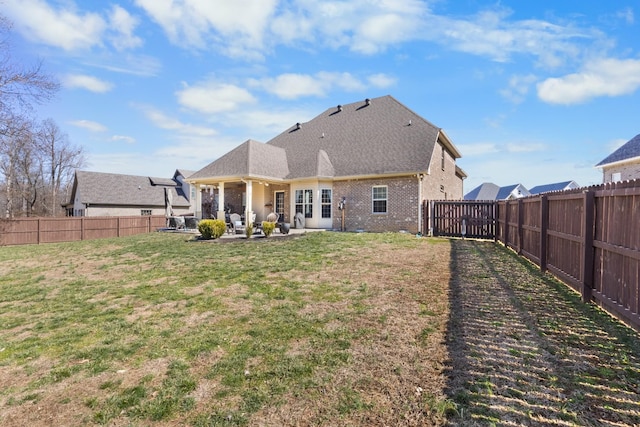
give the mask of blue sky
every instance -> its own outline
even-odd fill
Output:
[[[457,163],[468,173],[464,193],[487,181],[503,186],[521,182],[526,187],[570,180],[584,186],[601,182],[601,171],[593,166],[640,131],[640,1],[577,1],[387,0],[233,0],[223,1],[209,0],[0,0],[0,10],[13,24],[14,56],[27,65],[42,59],[45,70],[59,80],[62,88],[53,102],[37,107],[38,118],[53,118],[74,144],[83,146],[88,156],[87,170],[168,177],[178,168],[198,170],[249,138],[265,142],[297,122],[308,121],[329,107],[389,94],[426,119],[443,129],[464,156]]]

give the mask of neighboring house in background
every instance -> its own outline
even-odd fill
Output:
[[[309,122],[296,124],[266,143],[248,140],[186,179],[193,185],[214,192],[219,209],[216,217],[224,216],[224,210],[243,214],[250,219],[254,213],[257,221],[263,221],[272,210],[280,214],[281,220],[295,225],[296,213],[306,228],[376,231],[422,231],[422,202],[426,199],[461,199],[465,172],[455,164],[461,154],[443,131],[418,115],[389,95],[327,109]]]
[[[525,187],[520,184],[516,184],[500,187],[495,184],[486,182],[482,184],[469,192],[464,197],[465,200],[510,200],[529,196],[531,194]]]
[[[531,195],[558,191],[562,191],[579,188],[579,186],[576,182],[572,180],[573,181],[566,181],[562,182],[543,185],[536,186],[530,189],[529,191]]]
[[[621,181],[631,180],[640,178],[640,133],[620,147],[611,154],[595,166],[602,169],[603,173],[603,183]]]
[[[190,196],[196,192],[185,179],[185,174],[190,174],[190,171],[177,170],[173,178],[162,178],[83,171],[76,171],[70,199],[66,207],[68,216],[126,216],[149,215],[165,215],[167,207],[167,194],[171,203],[171,210],[175,216],[191,214],[195,213],[195,205],[190,202]]]

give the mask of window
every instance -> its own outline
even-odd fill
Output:
[[[276,192],[275,193],[275,204],[274,208],[276,213],[279,214],[279,220],[284,223],[284,216],[285,208],[284,204],[285,200],[285,192],[283,191],[278,191]]]
[[[313,195],[313,190],[308,189],[306,190],[296,190],[295,195],[295,205],[296,213],[303,213],[306,218],[313,218],[313,205],[312,201]]]
[[[619,172],[615,172],[617,173],[612,173],[611,177],[611,181],[613,182],[617,182],[622,180],[621,177],[621,173]]]
[[[321,218],[331,218],[332,216],[332,189],[321,189]]]
[[[372,189],[372,204],[373,210],[372,208],[373,213],[387,213],[387,186],[373,186]]]
[[[152,210],[144,209],[142,209],[141,212],[141,216],[151,216],[152,214]]]
[[[442,148],[441,157],[441,167],[444,172],[445,169],[445,151],[444,147],[440,147]]]

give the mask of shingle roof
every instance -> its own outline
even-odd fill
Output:
[[[520,184],[516,184],[500,187],[493,183],[486,182],[482,184],[469,192],[464,197],[465,200],[507,200],[515,190],[518,190],[521,197],[529,196],[530,192],[526,188]]]
[[[271,140],[267,144],[285,149],[289,160],[290,173],[288,178],[301,178],[321,175],[318,169],[318,153],[322,150],[326,155],[325,159],[331,163],[335,177],[413,172],[427,170],[440,129],[419,116],[389,95],[377,98],[329,108],[309,122],[293,126]],[[456,149],[452,146],[453,155],[460,156]]]
[[[523,197],[531,195],[530,193],[525,187],[520,184],[515,184],[507,186],[501,187],[496,197],[496,200],[507,200],[514,191],[518,190],[519,196]]]
[[[535,186],[529,190],[532,195],[549,192],[556,191],[560,191],[568,189],[578,188],[580,186],[574,181],[567,181],[563,182]]]
[[[496,200],[500,187],[493,183],[486,182],[467,193],[464,197],[465,200]]]
[[[236,177],[240,176],[267,177],[279,179],[285,178],[289,172],[286,153],[283,149],[252,140],[248,140],[210,164],[189,176],[188,179],[214,177]]]
[[[310,121],[294,125],[265,144],[249,140],[189,177],[189,179],[217,178],[246,176],[282,179],[295,179],[311,177],[345,177],[384,174],[397,174],[423,172],[428,169],[436,142],[439,138],[456,159],[462,156],[441,130],[400,103],[389,95],[381,97],[330,108]]]
[[[631,159],[633,158],[640,157],[640,133],[620,147],[596,165],[596,167],[601,167],[609,164]]]
[[[164,188],[170,188],[172,192],[172,205],[179,207],[189,207],[189,202],[176,185],[175,181],[162,178],[83,171],[76,171],[76,178],[71,198],[72,204],[77,193],[80,197],[80,203],[91,204],[121,206],[125,205],[132,206],[165,206]]]

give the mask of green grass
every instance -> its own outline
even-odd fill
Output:
[[[350,328],[349,321],[370,311],[365,299],[370,293],[368,285],[345,273],[345,278],[325,278],[322,273],[339,262],[343,265],[359,264],[358,248],[379,244],[411,249],[425,242],[408,236],[393,234],[366,235],[362,234],[311,233],[297,238],[271,239],[267,241],[199,242],[178,234],[153,233],[134,237],[34,246],[0,247],[0,367],[27,373],[17,385],[0,391],[0,398],[15,405],[41,400],[39,391],[60,383],[75,385],[77,396],[61,397],[67,405],[78,399],[91,415],[82,422],[107,425],[118,419],[136,425],[179,419],[193,425],[245,425],[252,415],[269,405],[276,405],[287,392],[317,393],[340,367],[349,364],[351,343],[376,333],[373,328]],[[334,412],[341,416],[370,409],[372,405],[354,390],[341,389]],[[211,396],[204,407],[198,407],[194,395],[206,385]],[[340,309],[317,311],[303,309],[312,304],[334,305]],[[422,304],[421,315],[431,317],[435,312]],[[416,273],[404,272],[402,280],[413,280]],[[434,332],[424,329],[423,336]]]

